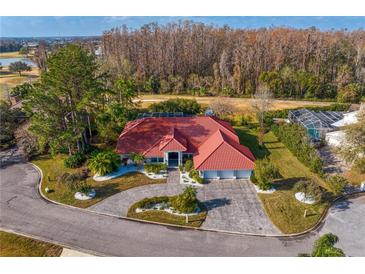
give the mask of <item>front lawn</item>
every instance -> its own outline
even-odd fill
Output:
[[[87,182],[96,192],[96,197],[90,200],[84,201],[76,200],[74,197],[75,191],[72,191],[63,184],[58,182],[58,177],[66,172],[70,173],[78,171],[77,170],[64,167],[63,160],[67,157],[64,155],[58,155],[53,158],[47,155],[39,157],[32,162],[42,169],[43,173],[42,192],[47,198],[62,203],[78,207],[85,208],[97,203],[104,199],[117,193],[132,188],[145,185],[152,184],[166,183],[166,180],[156,180],[150,179],[144,175],[139,173],[132,173],[121,176],[121,177],[105,181],[99,182],[94,181],[91,176],[87,178]],[[47,186],[52,192],[47,193],[44,191]]]
[[[322,203],[314,205],[310,205],[304,204],[296,200],[292,188],[296,181],[306,178],[311,178],[324,188],[327,188],[326,183],[317,175],[313,173],[296,158],[276,137],[272,132],[268,132],[264,137],[264,148],[259,147],[257,139],[257,130],[244,127],[236,127],[235,129],[240,139],[241,143],[249,147],[257,159],[261,159],[266,156],[269,157],[279,170],[282,177],[282,179],[276,181],[274,185],[277,190],[274,194],[258,194],[261,200],[267,214],[275,225],[284,233],[297,233],[308,229],[318,222],[328,203]],[[304,217],[304,212],[307,208],[307,217]]]
[[[136,208],[138,208],[140,202],[137,202],[129,208],[127,216],[131,218],[157,222],[162,223],[194,227],[200,227],[204,221],[206,217],[208,212],[203,203],[199,203],[199,207],[203,210],[199,214],[192,216],[188,216],[188,222],[187,224],[185,216],[180,216],[168,213],[168,212],[156,210],[152,210],[143,212],[136,213]]]
[[[62,252],[62,247],[52,244],[22,236],[6,232],[0,231],[0,257],[58,257]]]

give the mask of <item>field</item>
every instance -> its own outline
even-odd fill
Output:
[[[294,184],[304,178],[311,178],[324,187],[326,187],[325,183],[321,178],[314,174],[297,159],[275,136],[272,132],[267,133],[264,139],[265,145],[264,149],[260,149],[257,140],[257,134],[256,130],[243,127],[234,128],[239,136],[241,142],[249,147],[252,151],[257,159],[262,158],[266,156],[270,158],[280,171],[282,179],[275,181],[276,192],[272,194],[258,194],[261,200],[266,212],[274,224],[284,233],[295,233],[303,231],[310,228],[317,223],[327,205],[326,203],[321,203],[314,205],[307,205],[295,200],[293,188]],[[305,210],[307,210],[307,216],[304,217]]]
[[[24,56],[17,51],[13,52],[1,52],[0,55],[0,59],[3,58],[11,58],[22,57]]]
[[[0,231],[0,257],[56,257],[60,256],[62,251],[62,247],[52,244],[40,241],[26,237],[6,232]]]
[[[87,180],[87,182],[96,192],[96,198],[86,201],[81,201],[74,198],[75,191],[71,190],[62,183],[58,182],[58,178],[63,174],[67,172],[70,173],[76,172],[78,170],[64,167],[63,160],[67,157],[64,155],[58,155],[53,158],[49,156],[43,156],[39,157],[32,162],[42,169],[44,177],[42,183],[42,191],[47,198],[62,203],[78,207],[85,208],[90,206],[110,196],[122,191],[135,187],[150,184],[163,183],[167,180],[156,180],[150,179],[143,174],[135,173],[127,174],[121,177],[102,182],[96,182],[90,176]],[[43,190],[47,187],[53,191],[47,193]]]
[[[10,89],[16,86],[25,82],[31,82],[35,81],[38,77],[39,76],[39,72],[38,68],[32,67],[32,71],[27,72],[23,72],[21,76],[20,77],[18,73],[9,72],[7,67],[3,67],[3,68],[0,72],[0,99],[8,99],[8,92],[10,92]],[[0,61],[1,63],[1,58]]]
[[[219,97],[197,97],[186,95],[140,95],[138,100],[141,104],[141,107],[147,107],[153,103],[163,101],[168,99],[180,97],[179,98],[195,99],[201,104],[206,107]],[[293,108],[311,106],[317,106],[330,105],[330,102],[299,101],[291,100],[275,100],[271,108],[273,110],[288,108]],[[235,107],[235,111],[239,113],[248,115],[252,115],[253,111],[251,104],[252,104],[252,98],[225,98]]]

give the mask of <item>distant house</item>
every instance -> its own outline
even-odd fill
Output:
[[[239,143],[239,139],[231,125],[227,122],[220,120],[213,116],[203,116],[183,117],[146,117],[129,122],[119,137],[116,150],[124,160],[128,159],[132,153],[142,153],[145,157],[147,163],[166,163],[170,167],[177,167],[189,159],[193,160],[194,167],[204,179],[222,179],[249,178],[254,168],[254,163],[255,159],[249,148]]]

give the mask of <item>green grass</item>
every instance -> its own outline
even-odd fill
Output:
[[[65,155],[57,155],[56,157],[44,156],[39,157],[32,162],[42,169],[44,177],[42,183],[42,191],[45,196],[50,199],[58,202],[82,208],[88,207],[102,200],[119,192],[132,188],[145,185],[153,184],[166,183],[166,180],[156,180],[150,179],[144,175],[139,173],[133,173],[127,174],[121,177],[101,182],[94,181],[91,176],[87,179],[87,183],[96,190],[96,197],[93,199],[85,201],[76,200],[74,197],[75,191],[71,190],[57,180],[59,176],[66,172],[72,173],[77,171],[77,169],[64,168],[63,161],[66,157]],[[52,192],[47,193],[44,191],[47,186]]]
[[[284,233],[297,233],[310,228],[317,223],[328,204],[324,202],[314,205],[307,205],[296,200],[294,196],[293,186],[299,180],[307,178],[311,178],[324,188],[327,188],[326,183],[317,175],[313,173],[296,158],[276,137],[272,132],[268,132],[264,137],[264,148],[259,147],[257,139],[257,133],[256,129],[250,129],[246,127],[236,127],[235,129],[240,139],[241,143],[249,147],[257,159],[261,159],[266,156],[276,165],[280,172],[282,179],[275,181],[276,192],[272,194],[258,194],[261,200],[267,214],[275,225]],[[307,210],[307,217],[304,217],[304,210]]]
[[[53,257],[60,256],[62,251],[62,247],[52,244],[22,236],[6,232],[0,231],[0,257]]]
[[[200,227],[204,221],[207,215],[207,210],[201,202],[199,206],[202,210],[200,213],[194,216],[189,216],[187,224],[185,216],[180,216],[172,214],[162,211],[154,210],[137,213],[135,211],[139,205],[139,201],[129,208],[127,216],[131,218],[157,222],[161,223],[177,225],[195,227]]]

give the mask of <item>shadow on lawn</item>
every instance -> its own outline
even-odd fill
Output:
[[[305,177],[295,177],[291,178],[278,180],[274,182],[274,185],[277,190],[289,191],[293,189],[294,186],[297,182],[307,180],[307,178]]]
[[[120,192],[119,185],[118,183],[108,183],[108,184],[97,186],[93,186],[96,192],[96,198],[105,198],[113,195],[119,192]]]
[[[249,129],[245,128],[235,128],[236,133],[239,137],[240,141],[241,144],[246,146],[249,147],[252,152],[257,159],[261,159],[270,154],[268,150],[265,146],[260,146],[256,135],[252,134]]]

